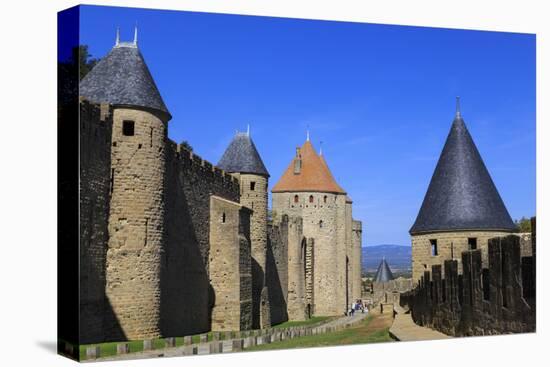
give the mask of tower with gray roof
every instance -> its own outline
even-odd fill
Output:
[[[118,338],[135,339],[161,337],[160,322],[160,272],[165,220],[165,210],[164,185],[166,165],[166,155],[165,141],[167,134],[167,124],[171,117],[150,72],[138,47],[136,29],[133,42],[121,42],[117,33],[115,47],[85,76],[80,85],[80,96],[93,102],[109,103],[112,107],[111,174],[111,195],[108,224],[109,242],[108,242],[105,292],[123,334]]]
[[[224,153],[217,166],[240,180],[240,204],[252,209],[252,214],[250,222],[250,234],[252,265],[252,295],[253,327],[269,327],[271,323],[270,316],[268,290],[266,286],[267,232],[268,181],[269,174],[251,137],[249,129],[246,133],[238,132]]]
[[[459,261],[459,270],[461,270],[460,255],[464,251],[478,248],[482,250],[482,260],[486,265],[488,255],[487,250],[489,238],[508,235],[517,230],[471,136],[462,117],[457,97],[456,114],[418,215],[410,231],[412,238],[412,259],[413,281],[417,282],[425,270],[429,270],[433,264],[443,264],[444,260],[454,259]]]

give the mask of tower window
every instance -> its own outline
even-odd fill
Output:
[[[468,248],[469,250],[473,250],[477,249],[477,238],[468,238]]]
[[[323,228],[323,222],[321,219],[319,222],[319,228]]]
[[[123,135],[128,136],[134,136],[134,125],[135,125],[134,121],[128,120],[124,120],[123,123],[122,129]]]
[[[431,248],[431,255],[433,256],[437,256],[438,254],[437,240],[436,239],[432,239],[430,240]]]
[[[326,194],[323,198],[323,202],[326,203],[327,203],[327,196]]]
[[[309,202],[312,203],[313,203],[314,199],[313,195],[310,195],[309,198]]]
[[[251,182],[250,183],[250,190],[253,191],[255,190],[255,184],[257,184],[253,181]]]
[[[298,203],[299,201],[299,197],[300,196],[296,195],[294,197],[294,203]]]
[[[222,223],[225,223],[226,221],[226,215],[224,211],[222,214]]]

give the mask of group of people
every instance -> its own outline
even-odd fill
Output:
[[[358,299],[352,303],[347,313],[348,316],[352,316],[356,313],[355,312],[368,313],[368,305],[360,299]]]

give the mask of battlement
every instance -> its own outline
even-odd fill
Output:
[[[510,235],[506,237],[497,237],[489,239],[489,261],[487,266],[482,266],[482,254],[480,249],[464,251],[460,255],[464,270],[459,272],[457,260],[445,260],[443,265],[435,264],[421,276],[414,290],[401,294],[400,304],[411,309],[413,320],[418,324],[430,327],[450,335],[458,336],[532,332],[535,331],[536,281],[535,260],[533,256],[521,257],[519,236]],[[532,246],[534,254],[536,245],[533,240]]]
[[[178,160],[185,171],[192,171],[198,174],[206,176],[227,188],[232,189],[239,188],[239,180],[234,177],[230,174],[220,169],[211,163],[188,149],[182,144],[178,144],[169,139],[168,138],[167,145],[168,150],[172,152],[173,159]]]

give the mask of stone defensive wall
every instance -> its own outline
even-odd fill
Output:
[[[246,207],[234,202],[220,198],[216,196],[210,196],[211,213],[210,220],[210,241],[211,245],[209,262],[210,280],[214,297],[211,301],[213,305],[211,320],[211,331],[233,331],[248,330],[252,328],[252,288],[251,265],[250,216],[252,211]]]
[[[211,327],[211,310],[214,305],[215,296],[210,283],[210,268],[209,264],[210,244],[210,221],[212,214],[210,197],[213,195],[239,204],[239,182],[234,177],[215,167],[211,163],[167,138],[166,149],[166,175],[164,191],[165,198],[165,236],[164,257],[161,269],[161,332],[163,336],[179,336],[208,331]],[[228,237],[235,237],[237,233],[227,233]]]
[[[536,236],[533,230],[531,256],[521,257],[520,236],[512,235],[490,239],[488,245],[488,267],[482,266],[482,254],[480,249],[461,252],[463,272],[459,273],[457,260],[446,260],[443,265],[432,265],[431,271],[426,271],[419,281],[417,287],[411,291],[401,295],[400,303],[411,310],[413,319],[417,324],[435,329],[452,336],[489,335],[495,334],[535,332],[536,305],[535,301],[536,291],[535,283],[536,275],[535,263],[536,249]],[[536,221],[532,219],[533,229]]]
[[[144,112],[131,118],[136,121],[136,136],[114,137],[116,111],[111,106],[80,100],[80,107],[80,282],[81,303],[80,308],[80,343],[93,343],[134,338],[182,336],[208,331],[211,327],[211,313],[215,297],[209,280],[210,224],[211,213],[210,198],[213,195],[238,204],[240,188],[238,180],[167,138],[165,129],[160,125],[149,140],[148,129],[141,126],[142,121],[152,117]],[[132,306],[142,291],[136,281],[159,279],[148,283],[148,292],[159,301],[153,302],[143,317],[137,315],[143,310],[134,310]],[[147,216],[151,208],[143,213],[140,208],[145,204],[137,190],[143,190],[161,206],[158,223]],[[139,167],[143,165],[159,167],[163,177],[156,179],[160,185],[148,185]],[[159,258],[150,261],[142,254],[155,248],[157,241]],[[128,157],[114,163],[113,158],[127,153]],[[160,321],[139,324],[146,317]],[[116,308],[127,313],[122,319]],[[131,255],[134,266],[127,266]],[[117,207],[124,212],[115,216]]]
[[[80,277],[80,339],[82,343],[91,343],[103,340],[104,328],[108,326],[107,320],[113,320],[112,311],[105,295],[105,269],[108,239],[108,226],[110,190],[111,145],[112,123],[112,110],[109,105],[99,105],[83,100],[80,104],[79,138],[80,142]]]

